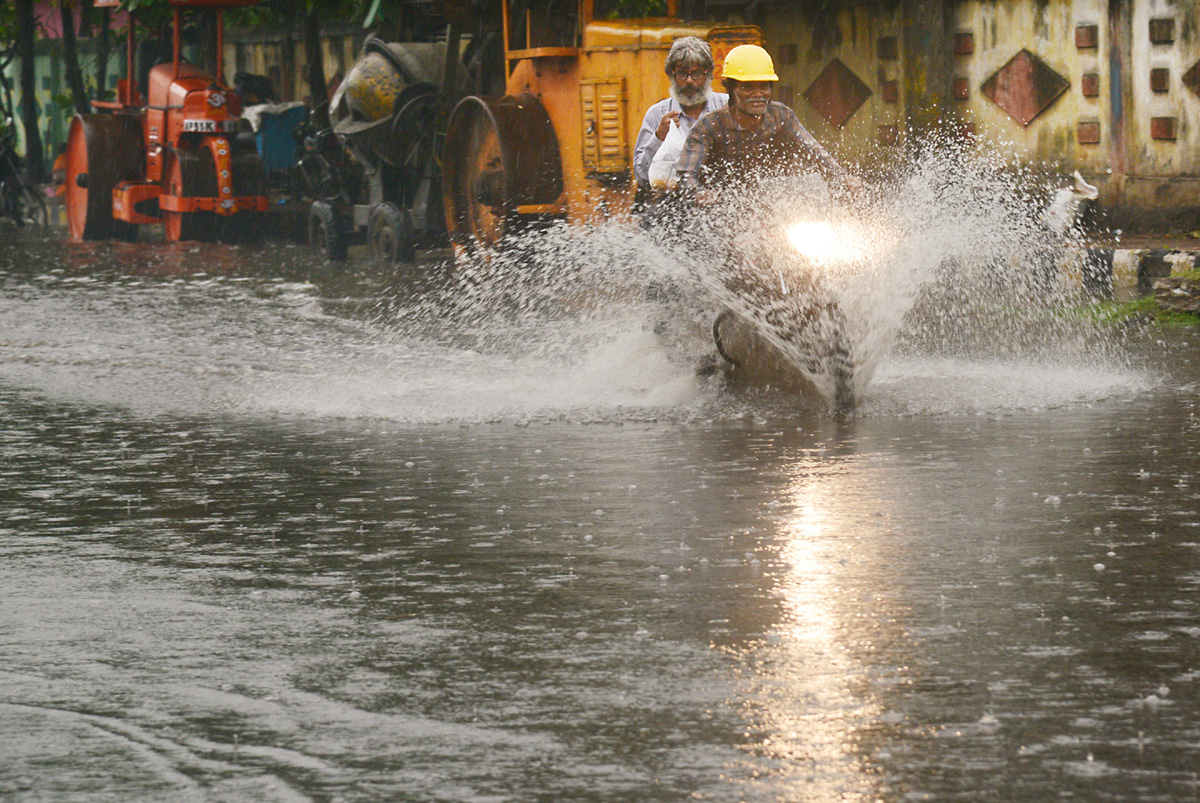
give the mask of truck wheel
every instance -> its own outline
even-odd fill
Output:
[[[231,216],[214,216],[219,219],[220,237],[222,242],[234,244],[253,244],[261,242],[265,234],[265,229],[268,223],[267,213],[255,211],[240,211]],[[243,153],[234,156],[232,162],[234,195],[238,197],[266,196],[268,193],[266,171],[263,161],[257,153]]]
[[[210,197],[216,194],[215,169],[206,149],[198,152],[173,151],[167,173],[166,190],[169,195],[185,197]],[[192,240],[211,241],[215,239],[216,227],[213,213],[204,211],[182,212],[162,210],[162,217],[166,238],[170,241],[185,241]],[[211,178],[211,187],[207,186],[206,178]]]
[[[450,207],[449,220],[456,242],[485,249],[496,248],[505,236],[513,213],[508,193],[508,177],[499,132],[493,121],[484,115],[477,113],[463,120],[461,135],[465,148],[454,153],[447,189]]]
[[[308,241],[311,248],[332,262],[342,262],[347,258],[348,248],[348,236],[344,226],[340,222],[332,205],[323,201],[314,201],[310,208],[308,223]]]
[[[563,191],[562,169],[557,139],[548,115],[538,98],[528,95],[514,95],[498,99],[464,98],[451,113],[443,149],[443,196],[447,231],[456,246],[484,252],[496,249],[520,224],[519,206],[550,206],[557,202]]]
[[[374,260],[384,265],[391,266],[401,263],[411,264],[414,260],[415,250],[413,243],[413,229],[410,214],[389,202],[384,202],[374,207],[371,212],[368,224],[368,243],[370,254]]]
[[[120,181],[139,180],[143,175],[140,120],[128,115],[85,114],[76,116],[71,123],[68,137],[65,182],[65,197],[68,227],[71,240],[131,239],[136,233],[136,226],[114,219],[112,212],[112,190]]]

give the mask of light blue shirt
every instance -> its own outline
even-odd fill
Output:
[[[697,120],[709,112],[728,106],[728,94],[713,92],[710,96],[699,117],[693,118],[684,113],[682,108],[673,97],[669,97],[652,105],[646,112],[635,143],[633,167],[635,178],[640,186],[649,188],[649,169],[655,155],[663,143],[656,135],[656,131],[665,114],[672,111],[679,112],[678,123],[685,138]]]

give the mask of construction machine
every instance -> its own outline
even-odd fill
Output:
[[[226,83],[223,73],[223,9],[254,4],[258,0],[168,0],[173,20],[170,59],[160,50],[161,63],[149,65],[151,48],[143,48],[141,59],[135,60],[135,24],[130,15],[126,77],[118,81],[116,101],[92,101],[97,113],[76,115],[71,124],[66,153],[65,196],[71,240],[135,239],[138,225],[163,223],[167,240],[243,239],[261,231],[260,217],[268,208],[265,168],[257,151],[234,152],[243,101]],[[184,12],[199,8],[216,14],[214,74],[184,59],[181,38]],[[121,0],[96,0],[97,7],[117,7]],[[135,61],[144,78],[135,81]]]
[[[453,99],[461,97],[473,74],[472,65],[462,63],[462,37],[459,27],[452,24],[444,42],[388,42],[372,37],[365,42],[363,55],[353,66],[331,100],[329,115],[332,128],[317,132],[314,149],[301,163],[314,200],[310,209],[308,231],[310,245],[334,262],[346,259],[348,244],[364,235],[373,259],[382,263],[412,262],[417,245],[440,245],[444,243],[439,164],[440,130]]]
[[[677,37],[698,36],[711,44],[718,79],[725,54],[738,44],[763,44],[763,33],[759,27],[687,22],[677,18],[677,0],[632,3],[624,0],[503,0],[505,95],[497,97],[467,96],[456,105],[448,119],[442,166],[443,199],[447,230],[457,249],[494,249],[515,231],[546,220],[595,221],[630,212],[636,187],[632,174],[633,146],[646,108],[668,95],[670,84],[663,68],[670,46]],[[632,16],[623,10],[636,5],[641,15],[649,5],[654,16]]]

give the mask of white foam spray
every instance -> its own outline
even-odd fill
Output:
[[[696,374],[717,358],[711,327],[721,309],[736,308],[782,343],[772,321],[753,314],[753,295],[731,291],[728,258],[734,241],[765,221],[824,217],[851,234],[862,255],[825,276],[849,327],[862,415],[1004,410],[1088,402],[1145,388],[1150,380],[1123,364],[1121,345],[1106,328],[1065,312],[1075,291],[1057,281],[1057,261],[1082,247],[1078,230],[1055,235],[1040,222],[1040,212],[1057,186],[976,151],[940,145],[897,167],[858,204],[839,202],[805,184],[781,181],[733,206],[741,212],[720,217],[707,210],[677,213],[692,226],[685,234],[626,220],[532,231],[506,253],[430,272],[422,282],[387,283],[359,265],[345,281],[287,283],[274,276],[185,276],[224,256],[240,264],[249,252],[211,248],[166,249],[179,264],[180,279],[82,274],[56,268],[28,282],[0,267],[1,376],[7,383],[77,400],[163,411],[389,419],[398,422],[713,420],[761,412],[823,416],[826,408],[774,391],[731,392],[717,377]]]
[[[721,309],[736,309],[802,363],[805,351],[780,335],[781,322],[754,315],[755,295],[728,279],[736,238],[764,225],[793,220],[826,219],[848,232],[859,248],[855,257],[829,269],[820,281],[836,297],[849,330],[859,398],[871,409],[872,380],[881,365],[889,365],[879,391],[895,393],[906,365],[915,381],[935,365],[945,375],[948,361],[962,364],[961,377],[1004,374],[1006,386],[1019,377],[1044,377],[1057,371],[1095,379],[1058,385],[1053,403],[1111,395],[1114,388],[1145,383],[1119,361],[1109,331],[1065,311],[1079,302],[1079,287],[1063,280],[1063,263],[1085,253],[1085,237],[1078,227],[1047,227],[1042,212],[1061,180],[1010,166],[1001,153],[936,141],[856,201],[836,200],[804,178],[756,184],[750,194],[726,198],[724,207],[673,212],[666,229],[626,221],[542,229],[523,235],[507,252],[461,261],[446,282],[418,303],[405,305],[404,320],[392,326],[395,343],[419,336],[477,355],[494,368],[497,385],[487,395],[500,399],[504,375],[529,394],[507,399],[518,407],[540,395],[546,409],[710,405],[720,391],[712,384],[690,378],[697,366],[713,359],[712,322]],[[1022,398],[1037,407],[1037,390],[1006,397],[1005,407]],[[914,410],[942,409],[921,393],[914,400]]]

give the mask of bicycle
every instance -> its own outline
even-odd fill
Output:
[[[49,211],[45,200],[35,186],[25,180],[15,150],[15,135],[11,123],[4,128],[3,136],[0,140],[0,215],[10,216],[18,227],[27,224],[45,226],[49,221]]]

